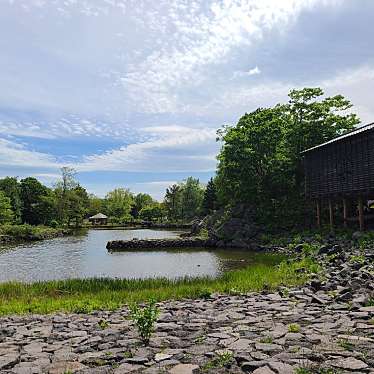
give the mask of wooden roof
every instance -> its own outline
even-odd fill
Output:
[[[311,151],[328,145],[345,139],[350,137],[361,133],[367,131],[374,129],[374,122],[369,124],[368,124],[355,129],[331,140],[303,151],[302,153],[310,152]]]

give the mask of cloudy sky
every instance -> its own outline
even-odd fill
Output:
[[[219,145],[215,140],[216,129],[225,124],[233,124],[245,112],[286,100],[288,91],[294,87],[321,86],[327,94],[342,93],[352,101],[363,123],[374,122],[373,92],[374,88],[374,1],[370,0],[49,0],[0,0],[0,176],[9,175],[23,177],[30,174],[50,185],[57,179],[60,166],[69,165],[77,168],[79,181],[91,192],[102,195],[116,186],[129,187],[136,192],[148,192],[159,199],[168,184],[192,175],[206,182],[214,172]]]

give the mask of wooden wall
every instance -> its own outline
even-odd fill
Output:
[[[370,129],[347,137],[337,141],[309,151],[304,154],[305,168],[306,198],[316,199],[342,195],[363,195],[374,191],[374,129]]]

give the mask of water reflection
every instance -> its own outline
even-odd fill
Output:
[[[110,277],[133,278],[144,278],[161,276],[171,278],[190,276],[215,276],[230,268],[234,268],[247,265],[253,260],[253,256],[248,252],[224,251],[209,251],[202,249],[163,251],[125,252],[107,253],[106,244],[109,240],[140,238],[173,238],[179,234],[174,231],[141,229],[143,230],[90,230],[83,235],[60,238],[39,242],[0,247],[0,281],[16,280],[29,281],[105,276]]]

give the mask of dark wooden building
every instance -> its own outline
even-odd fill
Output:
[[[327,142],[309,149],[303,152],[305,169],[305,192],[307,198],[315,200],[317,205],[317,221],[319,226],[321,209],[320,204],[325,201],[329,203],[330,217],[330,224],[333,225],[333,205],[338,199],[342,201],[343,205],[343,217],[345,226],[349,220],[347,204],[355,201],[357,205],[358,220],[360,224],[360,229],[364,229],[364,202],[374,196],[374,123],[361,127]]]

